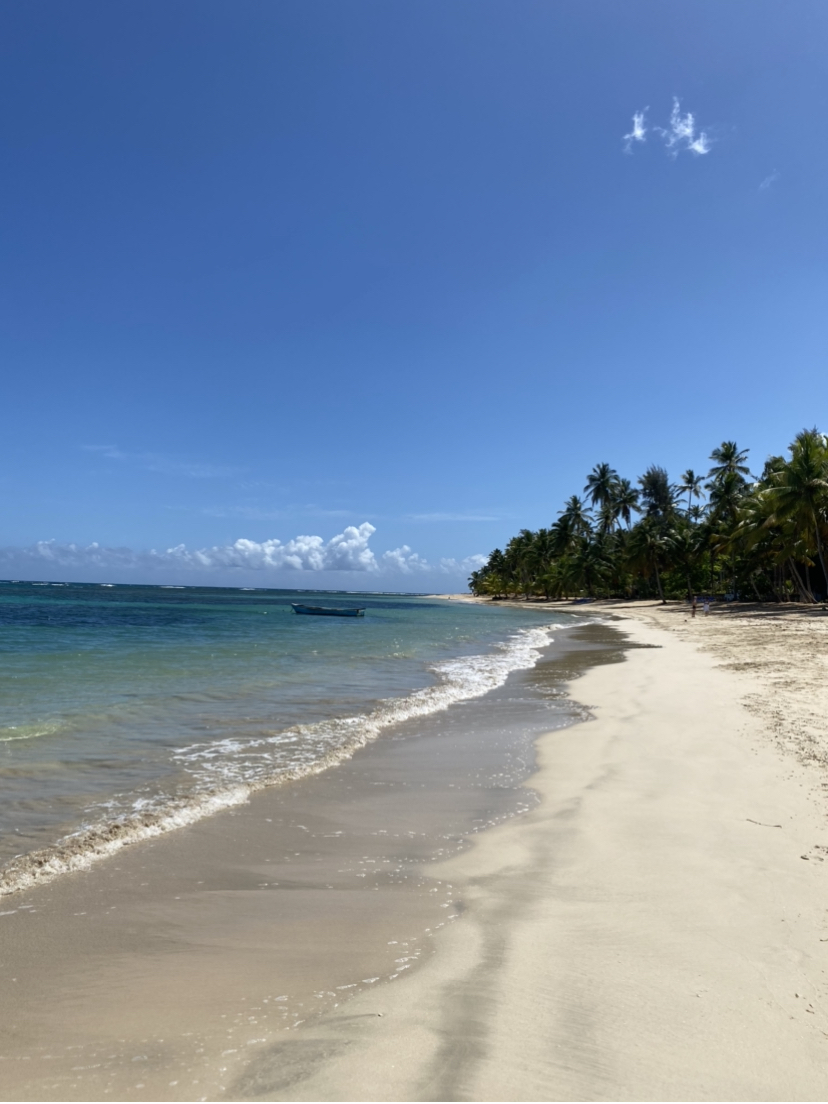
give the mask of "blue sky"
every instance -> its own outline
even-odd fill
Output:
[[[493,2],[489,0],[272,2],[42,0],[1,10],[0,355],[4,367],[2,575],[402,589],[455,588],[472,562],[521,528],[549,524],[595,463],[606,460],[632,479],[655,461],[676,477],[687,467],[706,470],[709,451],[725,437],[750,447],[755,468],[806,425],[825,425],[828,6],[820,2]],[[641,112],[645,140],[625,139]]]

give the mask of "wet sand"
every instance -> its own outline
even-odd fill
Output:
[[[438,934],[435,955],[414,975],[323,1017],[303,1034],[305,1060],[288,1085],[279,1079],[284,1053],[275,1051],[236,1085],[242,1094],[260,1099],[401,1100],[822,1100],[825,1096],[828,1049],[828,921],[825,862],[828,840],[821,775],[775,743],[762,715],[745,705],[768,696],[762,681],[752,672],[734,673],[696,642],[641,620],[620,623],[643,648],[628,652],[624,663],[593,667],[571,689],[596,719],[543,737],[532,784],[543,800],[529,815],[478,837],[473,848],[441,865],[467,909],[462,921]],[[814,671],[822,652],[805,651],[800,640],[799,665]]]
[[[437,872],[442,860],[466,847],[468,838],[535,806],[537,796],[523,784],[534,768],[534,738],[551,727],[569,725],[581,715],[563,696],[562,681],[582,659],[621,658],[615,635],[588,628],[565,630],[533,672],[515,672],[500,690],[430,717],[398,726],[349,761],[321,775],[259,793],[249,804],[164,837],[129,847],[108,861],[0,902],[0,1093],[3,1099],[217,1099],[236,1096],[278,1052],[281,1085],[302,1077],[319,1054],[306,1046],[304,1030],[363,990],[368,998],[433,954],[435,936],[464,910],[450,880]],[[370,1010],[355,1013],[358,1022],[378,1015]]]

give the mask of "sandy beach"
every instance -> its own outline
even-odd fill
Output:
[[[800,610],[730,611],[692,620],[685,606],[614,605],[589,611],[606,622],[574,633],[549,678],[569,677],[570,723],[539,737],[531,793],[523,807],[504,789],[502,817],[494,814],[491,795],[459,781],[475,753],[467,717],[459,716],[451,744],[402,739],[374,745],[344,767],[286,791],[261,794],[250,805],[25,895],[29,912],[3,946],[3,1099],[547,1100],[824,1099],[828,1042],[828,955],[825,692],[828,618]],[[502,713],[519,726],[538,722],[528,705],[523,713]],[[273,846],[272,822],[278,822],[278,856]],[[281,882],[289,894],[262,891]],[[425,825],[437,825],[439,848]]]
[[[622,629],[642,648],[629,651],[624,664],[593,667],[571,689],[595,719],[540,740],[540,770],[531,781],[544,801],[525,818],[478,837],[473,849],[444,867],[467,908],[462,921],[440,935],[437,954],[409,980],[353,1002],[306,1033],[316,1058],[288,1088],[279,1088],[279,1055],[244,1083],[251,1094],[282,1099],[513,1100],[654,1099],[823,1100],[828,1049],[826,866],[824,683],[828,620],[800,611],[762,611],[690,621],[686,606],[615,608]]]

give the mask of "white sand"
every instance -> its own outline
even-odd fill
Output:
[[[796,708],[811,709],[811,729],[822,715],[792,690],[770,684],[739,634],[715,650],[715,618],[690,624],[675,610],[646,613],[622,625],[637,642],[656,646],[630,651],[626,662],[594,668],[572,686],[573,697],[591,707],[595,720],[542,738],[535,786],[544,796],[540,807],[520,820],[479,836],[473,849],[442,867],[466,907],[465,915],[439,935],[435,957],[409,978],[362,995],[302,1035],[312,1074],[295,1082],[284,1098],[348,1100],[716,1100],[822,1100],[828,1089],[828,854],[828,834],[815,739],[800,747],[779,732]],[[828,668],[802,637],[792,667],[810,670],[814,688],[822,694]],[[722,669],[743,659],[751,674]],[[679,633],[656,627],[668,615]]]

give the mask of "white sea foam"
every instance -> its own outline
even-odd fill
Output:
[[[25,725],[11,725],[0,728],[0,743],[22,740],[28,740],[43,736],[53,735],[61,730],[61,724],[54,722],[46,722],[41,724]]]
[[[534,667],[543,649],[552,640],[553,625],[519,630],[488,654],[461,657],[434,664],[435,684],[402,697],[383,700],[371,712],[301,725],[257,739],[227,738],[213,742],[193,744],[176,752],[173,758],[191,778],[192,786],[187,794],[135,798],[128,810],[112,810],[49,847],[16,858],[0,872],[0,896],[49,881],[60,875],[83,869],[135,842],[160,836],[247,801],[252,793],[267,786],[319,773],[347,759],[392,725],[439,712],[456,703],[477,698],[502,685],[512,671]]]

